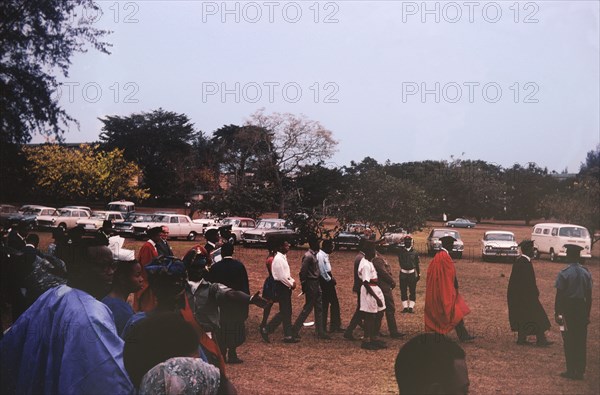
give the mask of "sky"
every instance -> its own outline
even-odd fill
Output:
[[[112,46],[110,56],[93,50],[75,56],[58,96],[65,110],[80,122],[80,128],[73,127],[65,135],[66,142],[97,142],[102,124],[97,118],[151,111],[159,108],[187,115],[198,129],[209,135],[224,124],[242,124],[255,111],[300,113],[330,129],[340,144],[329,164],[342,166],[369,156],[379,161],[403,162],[427,160],[480,159],[506,167],[533,162],[550,170],[577,172],[588,151],[600,144],[600,3],[596,1],[459,1],[453,2],[413,1],[97,1],[102,11],[81,10],[94,19],[97,27],[113,31],[106,39]],[[44,139],[37,135],[34,143]]]

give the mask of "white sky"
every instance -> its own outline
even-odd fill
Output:
[[[65,135],[67,142],[97,141],[101,126],[98,117],[164,109],[187,114],[198,129],[208,134],[225,124],[241,124],[254,111],[264,106],[267,111],[301,113],[324,124],[340,142],[333,164],[345,165],[369,155],[381,162],[389,159],[393,162],[450,159],[451,155],[468,159],[481,159],[508,167],[515,163],[535,162],[552,170],[577,172],[587,152],[600,143],[600,45],[600,10],[598,1],[496,1],[418,2],[396,1],[284,1],[230,2],[215,1],[98,1],[103,10],[96,25],[114,31],[106,40],[113,44],[111,56],[92,51],[74,57],[70,73],[61,96],[61,105],[82,124]],[[422,98],[422,88],[432,91]],[[223,98],[223,88],[230,91]]]

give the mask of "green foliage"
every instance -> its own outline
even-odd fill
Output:
[[[192,149],[194,143],[203,138],[201,133],[196,132],[193,125],[186,115],[158,109],[149,113],[133,114],[127,117],[115,116],[108,116],[101,120],[104,124],[100,138],[103,149],[110,150],[117,148],[122,149],[127,160],[136,161],[143,171],[142,185],[147,188],[152,196],[162,199],[173,200],[184,200],[195,187],[195,178],[198,168],[197,157]]]
[[[258,218],[261,214],[272,210],[274,206],[275,198],[274,200],[275,193],[274,189],[264,188],[233,187],[229,189],[209,196],[197,203],[195,209],[202,211],[208,211],[223,217],[232,216],[243,216],[253,218]]]
[[[137,186],[137,179],[141,172],[137,165],[124,159],[122,150],[117,149],[107,152],[98,150],[98,146],[82,145],[78,148],[70,148],[55,144],[48,144],[39,146],[23,148],[29,162],[28,171],[33,179],[37,190],[46,194],[46,198],[55,201],[71,201],[75,200],[92,201],[100,200],[105,201],[124,198],[140,201],[149,197],[147,191]]]
[[[11,143],[28,143],[33,132],[49,136],[53,135],[60,140],[63,132],[62,126],[74,121],[59,105],[55,94],[60,85],[53,73],[57,68],[64,76],[68,76],[70,60],[74,54],[86,52],[88,44],[97,50],[108,54],[108,44],[100,40],[110,32],[93,28],[93,19],[75,18],[84,6],[87,10],[97,10],[98,6],[91,0],[49,0],[39,1],[5,0],[0,3],[0,92],[0,144]]]

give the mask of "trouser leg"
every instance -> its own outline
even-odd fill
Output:
[[[320,277],[319,282],[321,288],[322,296],[322,313],[323,327],[327,329],[327,325],[329,310],[329,306],[331,303],[331,294],[330,287],[329,283]]]
[[[460,340],[464,340],[470,337],[470,336],[464,324],[464,320],[461,320],[456,326],[455,328],[457,335],[458,336]]]
[[[272,304],[268,304],[264,307],[263,312],[263,317],[260,325],[264,327],[267,326],[269,316],[273,305]]]
[[[341,322],[340,307],[336,289],[334,285],[331,288],[330,300],[331,306],[331,322],[330,327],[333,329],[339,329],[341,326]],[[325,312],[324,315],[325,318]]]
[[[320,331],[319,325],[322,325],[320,314],[322,314],[322,306],[316,306],[316,303],[322,304],[320,289],[316,280],[308,280],[304,285],[305,299],[305,303],[300,313],[295,321],[292,329],[293,333],[297,334],[308,316],[313,309],[315,309],[315,323],[317,331]],[[316,313],[318,308],[319,314]]]
[[[385,313],[388,329],[390,335],[397,334],[398,330],[395,315],[395,302],[394,302],[392,290],[391,289],[384,292],[385,307],[386,305]]]
[[[292,334],[291,316],[292,312],[291,291],[292,290],[284,286],[280,290],[279,294],[280,302],[279,300],[280,310],[280,319],[283,324],[284,336],[288,337],[293,335]]]
[[[361,292],[357,293],[357,307],[352,317],[346,330],[346,334],[352,334],[353,330],[358,326],[360,322],[363,318],[363,314],[360,310],[360,293]]]
[[[416,279],[416,275],[413,275],[409,280],[408,284],[409,292],[409,299],[412,303],[413,304],[408,307],[414,308],[414,303],[416,300],[416,287],[417,283]]]

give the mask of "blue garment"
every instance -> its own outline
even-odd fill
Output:
[[[120,337],[124,340],[125,340],[127,335],[133,326],[137,324],[140,321],[146,318],[148,313],[144,312],[138,312],[131,316],[124,326],[123,330],[120,333]]]
[[[125,301],[121,299],[107,296],[101,300],[112,312],[114,320],[116,326],[117,334],[121,334],[125,326],[128,321],[135,313],[132,307]]]
[[[123,342],[117,335],[111,312],[106,306],[84,291],[61,285],[47,291],[13,324],[0,343],[1,393],[86,394],[132,394],[134,389],[123,365]]]
[[[592,288],[592,280],[591,275],[587,269],[578,263],[571,263],[568,267],[559,272],[555,285],[556,288],[561,291],[563,297],[565,298],[584,299],[588,293]]]

